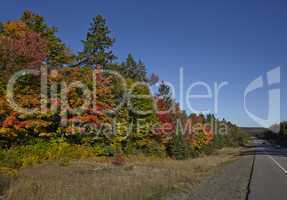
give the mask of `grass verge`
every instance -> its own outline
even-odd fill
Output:
[[[209,156],[205,156],[194,159],[181,161],[169,159],[162,159],[142,157],[130,157],[126,159],[125,164],[121,165],[113,165],[111,159],[102,159],[98,158],[94,159],[74,160],[68,165],[63,165],[58,162],[50,162],[35,166],[21,169],[18,173],[17,178],[12,181],[9,191],[9,195],[10,199],[21,199],[25,200],[42,199],[91,199],[104,200],[108,199],[127,200],[162,199],[171,193],[188,190],[199,183],[203,178],[211,173],[216,167],[235,159],[239,151],[238,149],[230,148],[225,148]]]

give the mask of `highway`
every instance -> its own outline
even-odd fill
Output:
[[[254,148],[250,152],[255,152],[254,165],[250,183],[249,187],[249,191],[248,200],[287,200],[287,149],[281,148],[277,146],[271,144],[264,140],[254,139],[253,144],[250,148]]]

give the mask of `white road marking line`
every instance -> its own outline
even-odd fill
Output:
[[[279,162],[274,159],[271,155],[269,155],[265,152],[270,159],[285,173],[283,174],[287,174],[287,170],[283,167],[281,166]]]

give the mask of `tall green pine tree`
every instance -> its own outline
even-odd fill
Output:
[[[100,15],[96,15],[98,16],[94,17],[87,34],[86,39],[83,43],[84,47],[83,51],[79,53],[80,64],[83,64],[95,67],[98,65],[104,66],[111,63],[116,58],[113,54],[112,50],[111,49],[115,41],[115,39],[110,37],[110,31],[107,25],[106,24],[106,20]]]

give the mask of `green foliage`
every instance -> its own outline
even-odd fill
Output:
[[[231,146],[244,146],[249,140],[249,135],[245,132],[239,128],[237,127],[232,127],[229,134],[228,135],[229,142]]]
[[[151,131],[151,128],[154,123],[156,123],[156,116],[154,111],[153,98],[147,85],[138,85],[130,89],[129,95],[128,110],[128,124],[133,127],[132,128],[132,137],[135,139],[141,139],[148,136]],[[141,97],[144,96],[146,97]]]
[[[166,147],[158,142],[154,140],[150,139],[146,139],[145,144],[145,145],[140,148],[142,153],[149,156],[161,157],[165,157],[166,155]]]
[[[144,63],[140,60],[139,59],[138,63],[136,62],[131,54],[128,54],[128,56],[125,62],[123,63],[122,64],[120,72],[127,78],[137,81],[145,81],[147,80],[146,75],[146,68]]]
[[[215,150],[214,146],[211,144],[207,144],[209,145],[205,145],[201,150],[201,152],[205,154],[206,155],[211,155]]]
[[[215,148],[220,149],[227,146],[230,147],[236,147],[243,146],[249,142],[250,137],[247,133],[236,127],[232,127],[229,132],[229,133],[224,135],[220,134],[216,134],[213,139],[212,144]]]
[[[0,34],[3,33],[4,29],[3,27],[3,23],[1,21],[0,24]]]
[[[97,144],[98,145],[94,145],[94,148],[93,146],[95,153],[95,155],[100,156],[111,156],[115,155],[116,151],[113,147],[109,145]]]
[[[96,151],[92,147],[80,145],[72,145],[66,142],[62,139],[56,139],[58,140],[53,140],[49,142],[42,140],[36,140],[32,141],[28,144],[19,146],[15,146],[9,149],[0,149],[0,164],[2,167],[15,168],[23,167],[36,164],[41,163],[46,160],[51,160],[68,161],[72,159],[82,158],[86,158],[95,155]]]
[[[85,64],[86,65],[95,67],[97,65],[105,66],[105,65],[109,64],[116,58],[113,54],[111,48],[116,40],[109,36],[110,32],[110,31],[107,25],[106,26],[106,21],[101,15],[97,15],[93,20],[91,24],[85,40],[83,42],[84,48],[82,52],[80,53],[79,58],[81,64]]]
[[[162,97],[165,103],[168,108],[171,106],[172,102],[172,95],[170,87],[163,82],[162,81],[159,87],[159,92],[158,96]]]
[[[214,137],[213,141],[212,142],[213,146],[218,149],[220,149],[227,145],[227,137],[224,136],[219,134],[216,134]]]
[[[264,139],[269,140],[275,143],[285,147],[287,146],[287,122],[285,121],[284,121],[279,124],[275,124],[271,126],[269,130],[267,130],[263,133]]]
[[[131,140],[129,140],[131,139],[127,140],[125,145],[123,147],[123,152],[128,155],[133,155],[138,153],[137,148],[137,144]]]
[[[175,134],[173,135],[170,147],[170,152],[171,156],[178,160],[183,160],[188,158],[189,156],[189,150],[190,150],[181,133],[177,134]]]

